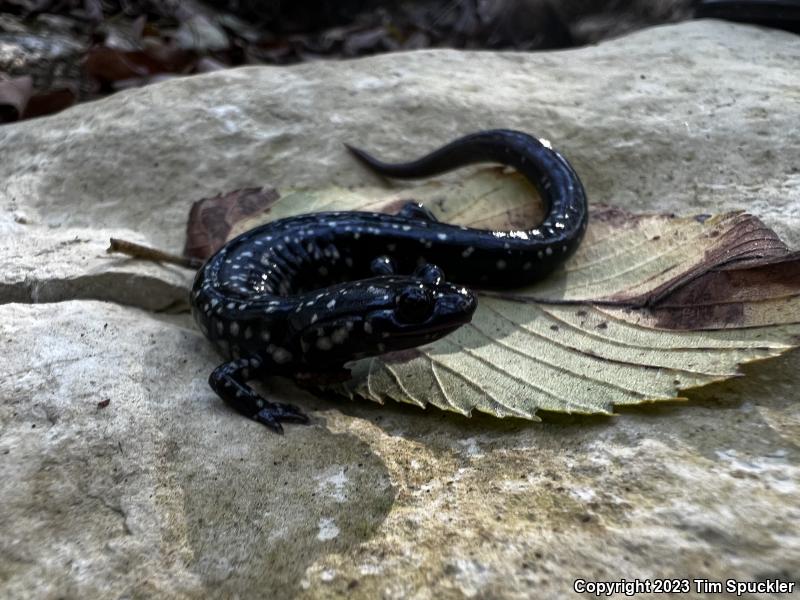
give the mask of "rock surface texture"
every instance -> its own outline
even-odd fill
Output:
[[[311,427],[290,426],[282,438],[226,409],[205,384],[218,360],[182,310],[190,274],[103,253],[111,235],[179,251],[191,201],[245,186],[354,185],[377,182],[346,155],[340,142],[353,141],[387,157],[410,157],[466,131],[495,127],[520,128],[552,140],[578,169],[591,199],[635,210],[696,214],[743,208],[759,216],[794,248],[800,247],[800,98],[797,76],[800,37],[718,22],[694,22],[642,32],[588,49],[538,54],[430,51],[284,68],[248,68],[172,81],[79,106],[56,116],[0,128],[0,333],[4,355],[0,372],[0,594],[3,598],[218,597],[495,598],[570,597],[574,579],[612,580],[654,577],[759,580],[800,575],[800,402],[800,353],[746,368],[746,378],[697,390],[688,401],[626,410],[616,418],[546,417],[543,423],[454,415],[411,407],[319,399],[278,381],[271,389],[312,414]]]

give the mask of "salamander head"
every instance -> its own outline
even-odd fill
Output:
[[[309,360],[319,363],[342,363],[346,361],[419,346],[440,338],[469,322],[477,306],[477,302],[472,292],[466,288],[443,282],[427,282],[416,277],[384,276],[331,287],[317,302],[326,308],[325,312],[315,310],[314,305],[305,310],[302,324],[297,316],[293,327],[300,333],[303,349]]]
[[[476,299],[471,291],[466,288],[443,282],[434,284],[415,279],[410,279],[403,283],[393,287],[389,302],[373,309],[366,318],[365,325],[370,322],[373,333],[377,330],[381,339],[389,341],[393,349],[413,347],[440,338],[470,321],[477,305]]]

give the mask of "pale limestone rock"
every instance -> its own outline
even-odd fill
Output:
[[[587,49],[538,54],[432,51],[284,68],[247,68],[168,82],[79,106],[53,117],[0,128],[0,249],[0,338],[4,348],[0,379],[0,594],[4,597],[334,597],[570,597],[573,579],[687,577],[756,579],[796,577],[800,566],[798,487],[800,480],[800,355],[746,368],[747,377],[692,393],[691,401],[629,410],[615,418],[548,417],[540,424],[478,416],[472,419],[414,407],[316,399],[280,381],[266,384],[271,393],[298,403],[313,416],[310,427],[289,426],[281,438],[227,410],[205,384],[217,359],[186,316],[156,313],[183,303],[191,274],[103,254],[111,235],[179,250],[191,200],[241,187],[376,183],[343,153],[340,141],[356,142],[388,157],[410,157],[468,130],[498,126],[525,129],[552,140],[575,164],[592,199],[634,209],[692,214],[747,208],[800,247],[800,139],[797,77],[800,37],[710,21],[653,29]]]
[[[150,263],[107,252],[110,237],[121,237],[129,241],[142,243],[146,241],[141,234],[130,230],[105,230],[99,235],[97,230],[85,228],[59,228],[50,230],[28,224],[25,228],[0,241],[0,298],[5,302],[42,303],[73,299],[96,299],[122,303],[156,311],[185,311],[188,307],[187,287],[191,284],[191,273],[180,267]]]

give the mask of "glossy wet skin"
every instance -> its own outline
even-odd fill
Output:
[[[418,346],[444,336],[470,320],[476,306],[475,296],[465,285],[485,287],[514,287],[534,282],[550,272],[575,250],[585,230],[587,219],[586,199],[580,181],[565,159],[535,139],[519,132],[496,130],[466,136],[417,161],[398,165],[384,164],[353,148],[353,154],[373,170],[394,177],[425,177],[473,162],[494,161],[516,167],[537,186],[549,210],[542,224],[525,231],[493,232],[439,223],[425,208],[410,203],[397,215],[357,212],[317,213],[279,220],[256,228],[227,243],[197,274],[191,298],[194,317],[204,333],[228,361],[213,372],[209,383],[223,399],[240,412],[281,432],[281,421],[305,422],[307,418],[294,407],[268,402],[247,385],[246,380],[276,374],[321,380],[346,376],[345,361]]]
[[[301,294],[303,300],[295,303],[276,300],[269,295],[251,297],[249,302],[230,301],[236,295],[226,295],[227,303],[219,302],[205,312],[193,311],[202,330],[222,354],[229,359],[261,355],[275,363],[274,373],[291,374],[297,371],[313,372],[343,365],[342,355],[351,360],[380,354],[390,350],[406,349],[434,341],[470,320],[477,304],[473,293],[465,287],[413,277],[377,276],[367,280],[328,286],[323,290]]]

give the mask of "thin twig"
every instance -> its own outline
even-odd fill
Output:
[[[128,241],[114,238],[110,238],[110,245],[106,253],[120,253],[135,258],[157,262],[177,265],[184,268],[197,270],[203,265],[204,261],[196,258],[176,255]]]

